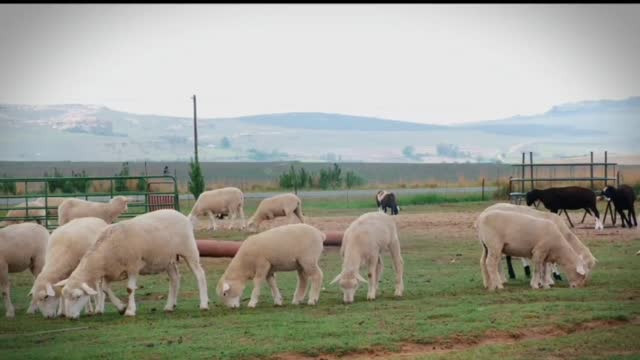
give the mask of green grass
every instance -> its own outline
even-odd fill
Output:
[[[399,229],[405,266],[405,296],[399,300],[393,296],[393,273],[389,256],[385,253],[381,295],[373,302],[366,301],[366,286],[359,288],[353,305],[342,305],[339,287],[328,284],[340,270],[341,260],[337,248],[327,248],[321,260],[326,290],[322,292],[318,307],[290,305],[296,281],[294,273],[278,273],[278,283],[285,299],[285,307],[274,307],[268,287],[263,288],[260,302],[255,310],[245,307],[253,286],[248,285],[240,309],[232,310],[224,308],[215,294],[215,285],[228,264],[229,259],[202,259],[208,281],[211,309],[207,312],[199,311],[195,279],[185,265],[181,265],[182,280],[176,313],[167,314],[162,311],[169,284],[165,274],[140,277],[137,294],[138,314],[134,319],[120,316],[111,304],[107,304],[107,313],[102,316],[83,316],[78,322],[63,319],[45,320],[40,315],[25,315],[32,278],[29,273],[11,274],[13,300],[18,316],[12,320],[0,319],[0,359],[75,358],[130,358],[135,359],[184,358],[230,359],[274,356],[292,352],[315,356],[325,353],[336,355],[376,349],[398,350],[403,343],[448,344],[482,338],[487,331],[511,333],[529,329],[550,326],[568,329],[585,322],[596,320],[624,320],[623,326],[610,329],[581,332],[558,338],[525,341],[511,345],[490,345],[434,356],[467,359],[500,357],[523,359],[556,357],[602,358],[615,356],[640,357],[640,328],[635,321],[640,315],[639,260],[634,254],[640,247],[640,235],[626,240],[603,240],[598,236],[583,238],[599,261],[589,287],[571,290],[563,280],[556,289],[530,290],[521,268],[516,268],[518,279],[510,281],[505,290],[497,293],[490,293],[483,289],[478,264],[480,249],[474,234],[461,237],[427,228],[412,227]],[[407,213],[455,212],[460,213],[480,210],[489,204],[481,202],[430,204],[405,207]],[[234,230],[215,234],[219,238],[240,239],[247,235]],[[113,285],[121,299],[126,296],[125,281]],[[36,333],[77,327],[88,327],[80,330],[62,332]],[[352,215],[351,210],[338,210],[328,213]],[[310,204],[308,213],[315,208]]]

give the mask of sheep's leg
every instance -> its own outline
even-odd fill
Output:
[[[180,284],[180,275],[179,270],[176,263],[172,263],[168,265],[167,271],[170,281],[169,294],[168,292],[166,307],[165,305],[164,311],[170,312],[176,309],[177,303],[177,295],[179,290]]]
[[[404,269],[403,260],[401,256],[400,248],[400,244],[397,233],[394,233],[393,236],[392,241],[389,247],[394,267],[396,274],[396,279],[395,296],[402,296],[404,291],[404,286],[403,277]]]
[[[323,273],[319,266],[315,263],[310,269],[305,269],[305,271],[308,275],[311,280],[311,284],[309,292],[309,298],[307,304],[310,305],[316,305],[318,302],[320,293],[322,286],[323,277]]]
[[[488,276],[486,267],[487,249],[486,244],[485,246],[483,242],[482,244],[483,248],[480,260],[480,264],[482,277],[483,281],[483,285],[486,289],[488,286]]]
[[[0,287],[2,291],[2,294],[4,298],[4,303],[6,311],[6,317],[13,318],[15,315],[15,310],[10,297],[10,283],[8,273],[8,263],[0,263]]]
[[[629,218],[625,215],[623,210],[618,208],[616,208],[616,211],[620,214],[622,226],[623,228],[627,226],[624,224],[628,224],[628,227],[631,228],[631,222]]]
[[[298,275],[298,279],[297,288],[293,298],[292,304],[297,305],[302,302],[306,295],[308,283],[308,278],[306,274],[302,268],[297,270]]]
[[[629,210],[629,218],[633,220],[635,228],[636,227],[638,226],[637,219],[635,211],[633,204],[632,205]]]
[[[545,263],[545,271],[543,285],[544,288],[549,288],[550,286],[555,284],[552,274],[553,274],[553,265],[550,263]]]
[[[383,263],[382,256],[379,256],[376,268],[376,276],[377,282],[376,289],[379,290],[382,277],[383,269]]]
[[[603,223],[601,222],[598,209],[597,208],[594,204],[590,209],[593,213],[596,220],[595,230],[601,229],[604,229]]]
[[[64,297],[60,297],[57,311],[57,316],[60,316],[64,314],[64,310],[65,306]]]
[[[197,280],[199,292],[200,302],[200,310],[208,310],[209,308],[208,304],[209,302],[206,279],[204,271],[201,266],[199,261],[199,257],[196,256],[192,257],[183,257],[191,271],[193,272]]]
[[[246,224],[245,217],[243,209],[243,206],[240,206],[238,210],[240,215],[241,222],[241,226],[240,229],[243,230],[246,228]]]
[[[125,310],[126,310],[126,306],[115,294],[112,290],[109,283],[105,280],[103,280],[102,288],[108,297],[110,301],[117,309],[120,314],[124,314]]]
[[[531,277],[530,266],[530,261],[527,259],[523,257],[521,260],[524,268],[525,274],[526,277],[529,278]]]
[[[503,287],[500,276],[498,272],[498,268],[500,263],[501,253],[497,252],[494,252],[489,249],[486,260],[487,271],[489,276],[489,283],[488,290],[492,291],[496,289],[502,289]]]
[[[103,290],[102,289],[102,281],[98,280],[95,285],[95,289],[96,289],[98,293],[96,296],[96,313],[98,314],[102,314],[104,313],[105,303],[105,295]]]
[[[374,300],[376,296],[376,291],[377,281],[376,277],[377,273],[377,265],[378,261],[370,258],[368,266],[368,289],[367,300]]]
[[[215,231],[218,230],[218,225],[217,227],[215,216],[213,216],[213,212],[211,210],[207,210],[207,215],[209,215],[209,229],[207,230],[211,230]]]
[[[505,275],[503,267],[501,262],[502,258],[501,256],[500,261],[498,264],[498,273],[499,273],[502,284],[504,284],[508,282],[508,281]],[[485,261],[486,263],[486,258]]]
[[[137,285],[137,278],[138,274],[133,273],[129,273],[129,275],[127,287],[127,291],[129,295],[128,298],[128,302],[126,310],[124,316],[135,316],[136,311],[135,296],[135,291],[137,288],[136,283]]]
[[[261,276],[256,275],[253,280],[254,282],[254,287],[251,294],[251,298],[248,304],[249,309],[250,308],[255,308],[259,300],[260,293],[261,291],[261,287],[265,279]]]
[[[534,248],[532,252],[532,256],[531,260],[534,266],[534,273],[531,279],[530,284],[532,288],[537,289],[542,285],[544,279],[545,269],[546,268],[544,260],[547,254],[538,249]]]
[[[516,277],[513,267],[512,262],[512,257],[509,255],[507,255],[506,258],[507,266],[510,280],[511,279],[515,279]],[[500,270],[502,270],[501,268]]]
[[[94,308],[92,302],[92,296],[89,296],[89,300],[85,305],[84,309],[86,314],[93,314],[94,310]]]
[[[301,207],[299,204],[294,211],[294,213],[298,218],[300,221],[300,223],[304,223],[304,220]]]
[[[269,273],[267,276],[267,281],[270,287],[271,291],[272,297],[276,306],[282,306],[283,304],[283,298],[277,286],[277,285],[274,273]]]

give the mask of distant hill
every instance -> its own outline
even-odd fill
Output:
[[[632,155],[638,153],[640,121],[640,96],[622,100],[599,100],[557,105],[542,114],[445,126],[350,115],[311,112],[256,115],[231,118],[199,119],[199,158],[204,161],[291,161],[412,162],[477,162],[517,160],[521,151],[533,151],[537,159],[585,156],[590,150],[599,153],[607,149],[611,155]],[[17,161],[124,161],[129,160],[186,161],[193,155],[193,127],[191,118],[128,113],[97,105],[70,104],[43,106],[0,104],[0,160]]]

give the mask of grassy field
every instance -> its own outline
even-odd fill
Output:
[[[640,306],[639,257],[633,256],[640,248],[640,231],[608,228],[604,236],[586,229],[576,230],[599,261],[590,284],[586,288],[570,289],[564,280],[551,290],[531,290],[520,266],[516,267],[518,278],[509,282],[504,291],[492,294],[483,289],[479,268],[480,247],[469,221],[491,202],[471,202],[407,205],[397,218],[405,266],[405,296],[400,298],[393,297],[394,279],[391,258],[385,253],[381,293],[375,301],[366,301],[366,286],[359,288],[354,305],[343,305],[339,287],[328,283],[340,272],[341,259],[337,248],[326,248],[321,261],[325,287],[317,306],[290,305],[296,281],[294,273],[278,273],[278,283],[285,299],[284,307],[274,307],[268,287],[264,288],[257,309],[246,308],[252,287],[250,282],[245,290],[241,309],[225,309],[215,294],[215,286],[230,259],[201,259],[207,275],[211,304],[208,312],[198,310],[197,289],[194,277],[183,263],[180,267],[182,278],[177,310],[173,313],[162,312],[169,285],[165,274],[141,277],[137,294],[138,314],[134,319],[120,316],[112,305],[107,304],[107,313],[101,316],[83,316],[78,322],[63,319],[45,320],[41,315],[25,315],[32,278],[28,273],[12,274],[12,297],[18,315],[14,320],[0,319],[0,359],[74,358],[133,358],[137,359],[184,358],[269,358],[294,359],[307,357],[336,358],[442,358],[467,359],[504,357],[518,359],[547,358],[638,358],[640,354]],[[370,209],[333,207],[328,203],[308,204],[304,211],[310,222],[322,229],[330,224],[344,227],[358,215]],[[245,238],[247,234],[230,230],[215,233],[216,238],[236,240]],[[121,299],[126,296],[125,281],[113,285]],[[198,237],[203,238],[212,234],[201,232]]]

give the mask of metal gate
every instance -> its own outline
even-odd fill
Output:
[[[0,228],[16,222],[36,221],[51,230],[58,226],[58,219],[57,208],[60,202],[68,198],[77,198],[89,201],[100,202],[107,202],[116,196],[125,196],[129,199],[127,212],[120,215],[120,219],[134,217],[141,214],[160,209],[174,209],[180,212],[180,206],[177,182],[174,176],[167,175],[157,176],[125,176],[103,177],[56,177],[34,178],[0,178]]]

